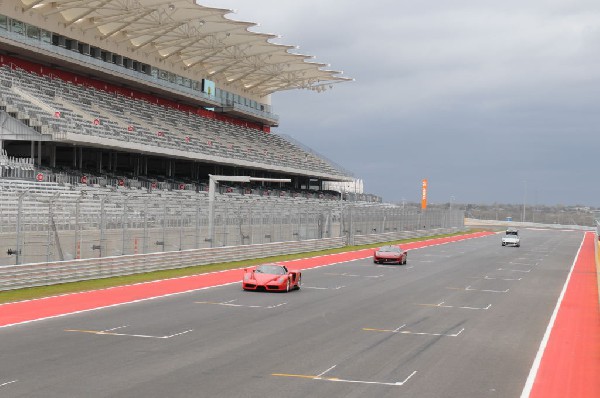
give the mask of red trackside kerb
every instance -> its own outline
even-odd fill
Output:
[[[595,260],[595,234],[586,233],[581,251],[575,265],[561,305],[559,309],[529,397],[534,398],[596,398],[600,397],[600,307],[598,299],[598,287]]]
[[[210,273],[117,287],[78,293],[69,294],[0,305],[0,327],[65,315],[73,313],[169,295],[197,290],[204,288],[241,281],[242,269],[235,269]],[[372,256],[373,248],[283,262],[291,270],[299,270],[359,259]],[[402,244],[403,249],[414,249],[486,236],[493,234],[492,232],[479,232],[465,235],[440,238]]]

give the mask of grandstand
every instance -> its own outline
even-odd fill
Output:
[[[35,167],[30,179],[42,172],[44,180],[52,179],[54,174],[84,177],[86,181],[101,178],[129,184],[129,180],[151,183],[168,182],[172,187],[205,185],[209,174],[238,175],[291,179],[288,189],[298,190],[321,189],[323,181],[346,181],[352,178],[349,173],[291,140],[269,131],[279,123],[271,105],[271,94],[277,91],[302,88],[320,91],[333,84],[349,80],[335,71],[323,70],[324,64],[306,62],[308,56],[289,53],[292,47],[269,43],[274,36],[248,31],[253,24],[225,18],[230,11],[200,6],[189,0],[168,1],[138,0],[133,2],[84,0],[75,2],[64,1],[17,0],[4,5],[0,19],[0,141],[5,157],[24,160],[29,171],[32,162]],[[16,169],[3,167],[5,177],[14,174]]]
[[[269,42],[276,36],[249,31],[254,24],[227,19],[228,10],[201,6],[190,0],[0,0],[0,237],[0,265],[70,262],[86,259],[182,251],[200,252],[226,246],[265,245],[265,255],[270,254],[268,245],[279,242],[298,242],[297,250],[405,237],[404,231],[461,228],[462,214],[409,212],[381,203],[381,198],[363,193],[361,180],[293,138],[270,131],[280,123],[271,102],[272,93],[301,88],[321,92],[349,79],[304,55],[290,52],[294,47]],[[209,179],[214,176],[251,177],[252,183],[223,181],[210,193]],[[182,266],[186,262],[172,259],[160,267]],[[360,190],[339,188],[359,182]],[[15,284],[0,277],[0,283]]]
[[[289,52],[295,47],[270,43],[275,36],[250,31],[251,23],[235,21],[225,16],[232,11],[201,6],[191,0],[77,1],[14,0],[0,2],[0,224],[2,265],[15,262],[9,255],[16,254],[16,264],[233,245],[331,237],[337,219],[335,236],[340,236],[338,193],[323,190],[324,181],[352,181],[351,174],[293,139],[270,132],[280,122],[271,105],[271,93],[298,88],[321,91],[348,79],[303,55]],[[249,176],[268,181],[241,184],[225,183],[218,185],[219,201],[209,222],[209,175]],[[206,238],[208,225],[214,223],[214,238]],[[287,184],[268,179],[290,180]]]

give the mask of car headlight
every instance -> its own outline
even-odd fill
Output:
[[[279,278],[278,283],[282,283],[288,278],[283,276]]]

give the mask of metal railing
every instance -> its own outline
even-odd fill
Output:
[[[567,224],[550,224],[529,222],[511,221],[487,220],[483,220],[471,218],[466,218],[464,223],[468,226],[478,227],[489,226],[506,227],[529,228],[563,229],[587,231],[592,231],[596,229],[596,227]]]
[[[181,267],[233,260],[351,245],[372,243],[455,231],[464,227],[462,211],[433,210],[422,212],[406,211],[394,206],[294,197],[243,195],[229,193],[217,195],[213,213],[214,239],[210,239],[209,201],[205,192],[181,191],[153,191],[65,185],[54,183],[30,183],[0,180],[0,269],[15,267],[0,289],[23,285],[14,281],[19,272],[32,279],[27,267],[33,264],[57,275],[34,283],[47,284],[78,280],[154,270],[149,260],[156,258],[161,269]],[[97,272],[86,272],[83,263],[97,268]],[[78,264],[76,275],[69,275],[71,264]],[[148,264],[131,266],[139,260]]]
[[[201,249],[184,251],[110,257],[99,259],[74,260],[50,263],[38,263],[16,266],[10,266],[0,267],[0,290],[8,290],[39,286],[126,275],[215,263],[258,258],[276,255],[327,249],[343,246],[343,240],[340,238],[311,240],[299,242],[271,243],[256,245]]]
[[[316,239],[294,242],[271,243],[241,246],[233,246],[192,250],[135,255],[118,256],[95,259],[74,260],[48,263],[38,263],[0,267],[0,291],[71,282],[120,276],[223,262],[235,261],[320,250],[342,247],[345,245],[345,238],[334,238]],[[401,239],[420,237],[436,234],[455,232],[461,228],[449,228],[444,229],[413,231],[387,234],[365,235],[356,240],[363,240],[362,244]]]

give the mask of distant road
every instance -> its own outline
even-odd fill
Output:
[[[5,397],[309,397],[519,397],[522,391],[553,310],[583,236],[581,232],[522,230],[522,248],[501,247],[499,236],[495,235],[409,251],[407,266],[373,264],[369,258],[303,271],[303,289],[285,294],[243,292],[239,284],[229,285],[0,329],[0,396]]]

